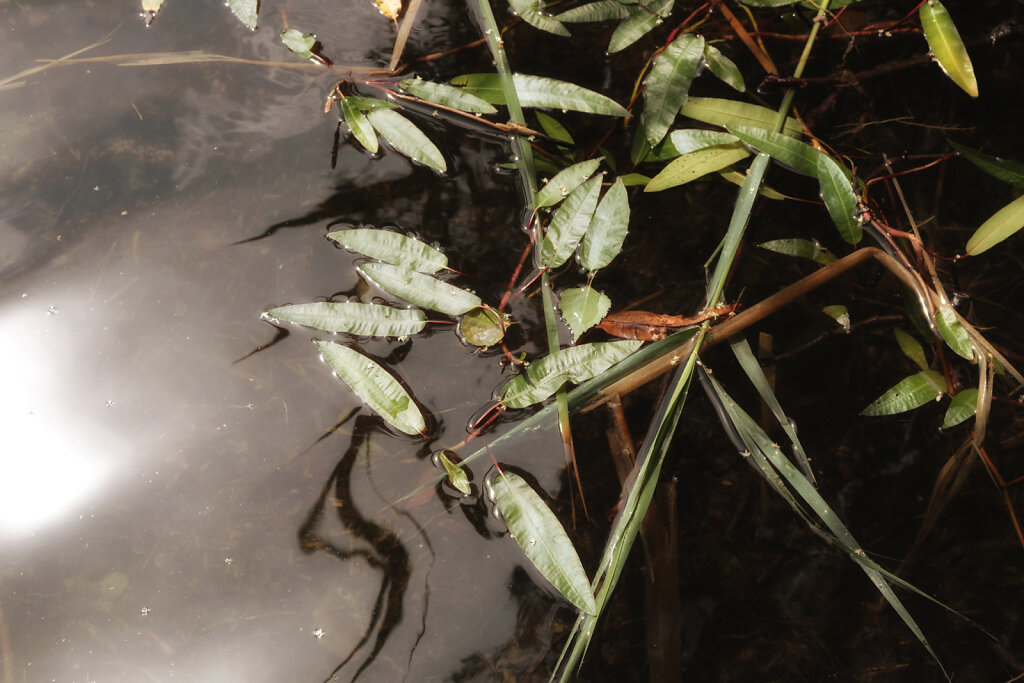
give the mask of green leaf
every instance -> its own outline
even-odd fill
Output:
[[[495,477],[493,487],[496,504],[507,524],[510,532],[533,565],[564,597],[581,611],[590,614],[596,614],[596,603],[589,579],[571,542],[558,520],[541,498],[523,479],[514,473],[503,472]]]
[[[729,126],[727,130],[748,145],[759,151],[766,153],[778,162],[801,174],[816,177],[819,161],[823,154],[811,146],[787,136],[758,127],[744,126]]]
[[[725,171],[718,173],[722,178],[735,185],[742,187],[746,178],[745,174],[742,174],[736,171]],[[784,200],[789,198],[765,184],[761,184],[758,194],[772,200]]]
[[[976,414],[977,406],[978,388],[970,388],[961,391],[954,397],[946,412],[941,429],[947,429],[957,425],[972,417]]]
[[[945,385],[942,374],[933,370],[924,370],[902,380],[883,394],[862,411],[860,415],[871,416],[890,415],[908,411],[914,409],[938,398],[944,393]]]
[[[368,112],[380,109],[399,109],[397,104],[377,98],[350,95],[344,98],[360,111]]]
[[[452,486],[461,493],[466,496],[470,495],[472,491],[468,478],[464,470],[452,461],[447,454],[451,451],[442,451],[439,455],[438,459],[444,468],[448,476],[448,479]]]
[[[328,233],[327,237],[350,250],[391,264],[426,273],[433,273],[447,267],[448,261],[445,254],[417,239],[389,230],[370,228],[351,228]]]
[[[409,435],[419,435],[425,428],[424,418],[415,402],[406,390],[391,374],[370,358],[346,346],[332,342],[316,341],[316,346],[323,357],[339,376],[366,404],[383,417],[388,424]]]
[[[653,147],[662,141],[686,99],[691,85],[702,63],[704,48],[704,38],[690,34],[682,34],[670,43],[655,59],[650,72],[646,79],[643,93],[644,107],[637,133],[644,136],[647,143]]]
[[[920,344],[914,337],[898,328],[892,328],[898,344],[905,355],[909,358],[923,371],[928,371],[929,368],[923,347]]]
[[[674,156],[680,155],[717,145],[724,145],[737,142],[738,138],[730,133],[719,131],[700,129],[682,129],[673,131],[669,136],[669,142],[662,147],[671,146],[675,152]]]
[[[562,36],[570,36],[569,32],[561,23],[558,19],[542,13],[541,8],[540,0],[507,0],[515,11],[524,21],[533,26],[547,32]]]
[[[606,267],[619,253],[628,230],[630,211],[628,198],[624,183],[620,177],[615,182],[600,201],[584,236],[580,252],[580,263],[586,270],[593,271]]]
[[[566,262],[573,254],[591,221],[597,205],[601,184],[601,176],[595,176],[585,182],[572,192],[555,213],[548,227],[537,253],[538,265],[547,268],[557,268]]]
[[[526,371],[512,379],[502,390],[502,402],[509,408],[522,408],[544,400],[553,394],[567,381],[577,383],[585,381],[603,372],[626,357],[642,345],[640,341],[629,340],[613,342],[599,342],[575,346],[559,350],[531,364]]]
[[[1024,189],[1024,164],[1017,162],[1002,159],[998,157],[987,155],[968,147],[959,144],[950,140],[949,143],[969,161],[982,170],[1000,180],[1020,188]]]
[[[589,287],[566,289],[560,295],[560,310],[563,318],[570,330],[574,343],[587,330],[602,320],[611,308],[611,301],[607,296]]]
[[[235,16],[248,28],[254,30],[257,28],[257,24],[258,0],[227,0],[227,5]]]
[[[743,144],[737,142],[709,147],[684,154],[670,163],[649,182],[645,188],[644,192],[655,192],[684,184],[725,168],[749,156],[749,152]]]
[[[592,159],[571,165],[563,169],[547,182],[543,188],[536,194],[535,207],[540,208],[553,206],[566,198],[580,185],[592,176],[600,165],[600,159]]]
[[[811,260],[822,265],[827,265],[835,261],[836,257],[816,240],[811,240],[799,238],[779,239],[757,244],[758,247],[777,253]]]
[[[426,324],[425,314],[417,309],[402,309],[378,304],[354,302],[312,302],[284,306],[275,308],[263,313],[261,317],[277,319],[308,326],[329,332],[339,332],[357,335],[384,337],[403,337],[422,331]]]
[[[385,263],[367,263],[356,267],[359,273],[382,289],[422,307],[454,316],[461,315],[482,304],[478,296],[422,273]]]
[[[434,83],[418,77],[404,80],[399,83],[402,88],[423,100],[461,111],[474,113],[491,114],[496,113],[497,109],[484,100],[461,89],[445,84]]]
[[[943,72],[955,83],[972,97],[978,97],[979,91],[970,57],[955,25],[944,5],[938,0],[928,0],[920,7],[919,15],[924,35],[931,51]]]
[[[504,338],[506,323],[501,314],[493,309],[481,306],[465,314],[458,323],[458,331],[461,337],[469,344],[485,349],[498,343]]]
[[[300,31],[290,28],[286,28],[281,31],[280,36],[286,47],[296,54],[306,59],[312,58],[312,49],[316,42],[316,37],[313,33],[304,34]]]
[[[995,213],[980,226],[967,242],[966,249],[968,255],[976,256],[1008,238],[1024,227],[1024,196],[1021,196]]]
[[[819,152],[817,173],[821,194],[827,209],[843,240],[850,244],[856,245],[863,237],[861,221],[856,217],[858,199],[844,169],[829,156]]]
[[[570,83],[544,77],[519,74],[514,74],[513,80],[522,108],[551,108],[614,116],[628,116],[628,111],[613,100],[601,94]],[[450,81],[454,86],[463,88],[492,104],[506,104],[498,74],[491,73],[459,75]]]
[[[574,140],[568,130],[558,121],[549,115],[540,111],[534,112],[543,130],[548,136],[554,140],[571,145],[575,144]]]
[[[370,111],[367,115],[374,128],[400,153],[443,173],[447,170],[445,159],[439,150],[420,129],[400,114],[390,109],[376,109]]]
[[[613,33],[609,43],[608,52],[613,55],[631,45],[662,23],[671,12],[674,6],[674,0],[654,0],[646,3],[643,8],[636,6],[630,7],[630,16],[622,21]]]
[[[746,126],[772,130],[779,115],[774,110],[748,103],[724,99],[700,97],[689,97],[680,112],[685,116],[700,121],[725,128],[732,126]],[[791,137],[800,137],[804,131],[797,119],[787,117],[782,133]]]
[[[970,361],[974,360],[974,351],[969,334],[959,321],[952,307],[947,304],[942,304],[936,312],[935,319],[936,326],[940,335],[949,347],[960,356]]]
[[[647,184],[651,180],[650,177],[637,173],[624,174],[626,175],[619,176],[618,180],[621,180],[626,187],[635,186],[642,186]]]
[[[704,49],[704,59],[713,75],[714,75],[738,92],[745,92],[745,85],[743,77],[736,64],[723,55],[718,49],[708,43]]]
[[[556,19],[564,23],[579,23],[596,22],[619,19],[624,19],[630,16],[630,6],[616,0],[600,0],[572,8],[555,16]]]
[[[345,97],[340,100],[340,106],[346,123],[353,135],[366,150],[375,155],[379,150],[377,134],[369,120],[360,110],[352,97]]]
[[[850,332],[850,316],[847,307],[842,305],[831,305],[823,308],[822,311],[831,318],[846,331]]]
[[[758,7],[772,8],[786,6],[794,4],[800,0],[741,0],[742,3],[749,6]]]

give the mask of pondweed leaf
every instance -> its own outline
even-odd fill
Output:
[[[734,171],[728,170],[719,172],[719,176],[725,180],[739,187],[743,187],[747,175]],[[780,193],[767,185],[762,184],[758,192],[758,194],[768,199],[775,200],[785,200],[790,198]]]
[[[719,171],[749,156],[746,148],[740,141],[703,148],[684,154],[668,164],[646,185],[644,192],[657,192],[691,182],[708,174]]]
[[[967,254],[974,256],[980,254],[1018,232],[1024,225],[1024,196],[1021,196],[995,213],[980,226],[967,242],[966,248]]]
[[[511,380],[502,390],[502,401],[509,408],[522,408],[544,400],[552,395],[567,381],[577,383],[585,381],[603,372],[626,357],[642,345],[642,341],[626,341],[590,343],[561,349],[532,363],[525,371]]]
[[[493,483],[496,505],[504,518],[511,534],[534,566],[564,597],[581,611],[590,614],[596,614],[595,598],[587,575],[571,542],[557,518],[540,497],[521,476],[508,472],[503,472],[496,476]]]
[[[961,391],[955,396],[947,410],[943,420],[942,429],[947,429],[957,425],[972,417],[976,414],[977,406],[978,388],[969,388]]]
[[[779,115],[774,110],[748,103],[725,99],[701,97],[689,97],[680,112],[685,116],[700,121],[725,128],[732,126],[750,126],[772,131]],[[804,131],[798,120],[787,116],[782,132],[785,136],[800,137]]]
[[[928,371],[929,368],[924,350],[920,343],[911,335],[898,328],[893,328],[894,335],[903,353],[910,359],[923,371]]]
[[[844,169],[829,156],[822,154],[818,157],[817,177],[822,198],[833,222],[837,228],[842,239],[850,244],[855,245],[861,241],[863,234],[862,224],[856,216],[858,200],[850,180]]]
[[[978,97],[979,93],[977,82],[969,55],[950,14],[939,0],[926,0],[919,10],[919,16],[923,32],[930,49],[940,67],[949,78],[972,97]]]
[[[537,119],[540,124],[543,131],[553,140],[571,145],[575,144],[574,140],[568,130],[557,120],[544,112],[538,111],[535,114]]]
[[[613,100],[601,94],[568,82],[544,77],[520,74],[514,74],[513,80],[522,108],[546,108],[568,110],[614,116],[628,116],[628,111]],[[492,73],[458,75],[450,81],[453,86],[461,87],[492,104],[506,104],[498,74]]]
[[[560,20],[547,15],[542,12],[540,0],[508,0],[510,5],[525,22],[537,28],[556,35],[569,36],[569,31],[561,24]]]
[[[561,170],[553,177],[538,191],[535,201],[535,208],[553,206],[569,196],[578,186],[591,177],[600,165],[600,159],[591,159],[571,165]]]
[[[755,150],[766,153],[778,162],[801,174],[816,177],[820,157],[825,156],[819,151],[807,144],[781,134],[772,132],[760,127],[736,125],[731,125],[727,127],[730,132]]]
[[[903,379],[864,409],[861,414],[867,416],[890,415],[908,411],[916,408],[936,399],[945,392],[945,383],[942,374],[934,370],[924,370],[916,374]]]
[[[549,268],[557,268],[571,258],[590,223],[597,205],[601,184],[601,176],[595,176],[584,182],[569,195],[555,213],[536,252],[539,266]]]
[[[385,263],[366,263],[357,267],[357,271],[367,279],[387,291],[425,308],[454,316],[461,315],[474,308],[480,306],[482,302],[478,296],[422,273]]]
[[[423,100],[461,111],[473,113],[492,114],[497,112],[496,108],[484,100],[459,88],[444,84],[436,83],[417,77],[400,81],[399,85],[404,89]]]
[[[464,470],[452,461],[448,456],[446,450],[439,454],[438,458],[446,473],[449,481],[452,486],[461,493],[466,496],[470,495],[472,491],[468,478]]]
[[[378,304],[354,302],[311,302],[283,306],[272,309],[264,313],[262,317],[277,319],[308,326],[329,332],[339,332],[357,335],[383,337],[402,337],[422,331],[426,324],[425,314],[417,309],[403,309]]]
[[[281,31],[280,36],[282,41],[289,50],[303,58],[308,59],[312,58],[312,50],[316,42],[316,38],[314,34],[310,33],[304,34],[300,31],[290,28],[286,28]]]
[[[1019,188],[1024,189],[1024,164],[999,158],[982,153],[973,149],[949,140],[950,145],[963,155],[963,157],[982,170],[1000,180]]]
[[[682,129],[673,131],[669,134],[669,140],[662,146],[664,148],[663,154],[669,154],[668,146],[672,149],[671,156],[677,156],[709,147],[734,143],[738,141],[738,137],[726,132],[702,129]]]
[[[614,0],[596,0],[598,1],[572,8],[555,16],[556,19],[564,23],[579,23],[596,22],[620,19],[624,19],[630,16],[630,5]]]
[[[361,111],[367,112],[379,109],[398,109],[398,104],[377,98],[350,95],[344,98]]]
[[[459,321],[458,330],[461,337],[469,344],[485,349],[501,342],[504,337],[506,325],[501,313],[491,308],[482,306],[468,312]]]
[[[390,109],[381,108],[372,110],[367,115],[368,119],[376,130],[400,153],[443,173],[448,169],[444,158],[440,151],[418,127],[400,114]]]
[[[372,228],[351,228],[331,232],[326,236],[339,244],[353,251],[391,264],[426,273],[433,273],[447,267],[448,261],[446,255],[421,241],[394,231]]]
[[[560,294],[561,300],[559,308],[562,316],[570,330],[574,343],[588,329],[600,322],[611,308],[611,301],[607,296],[588,286],[564,290]]]
[[[949,347],[960,356],[970,361],[974,360],[974,351],[969,334],[959,321],[952,307],[945,303],[937,309],[935,316],[936,327],[940,335]]]
[[[630,215],[628,198],[622,178],[618,178],[600,201],[583,238],[579,259],[582,266],[590,272],[606,267],[619,253],[628,230]]]
[[[712,45],[706,44],[704,48],[704,59],[713,75],[714,75],[738,92],[745,92],[745,85],[743,77],[736,64],[726,57],[716,48]]]
[[[637,133],[643,135],[648,145],[653,147],[661,142],[687,98],[690,86],[697,74],[702,63],[704,50],[704,38],[691,34],[682,34],[670,43],[655,59],[650,72],[645,81],[643,95],[644,107]]]
[[[257,29],[257,24],[258,0],[227,0],[227,4],[232,12],[244,25],[253,30]]]
[[[613,54],[622,50],[631,45],[662,23],[671,12],[674,6],[674,0],[651,0],[642,7],[638,4],[629,6],[630,16],[624,19],[614,31],[609,43],[608,52]]]
[[[356,105],[353,97],[345,97],[340,100],[340,107],[347,126],[359,143],[372,154],[377,154],[379,147],[376,132],[366,116]]]
[[[351,348],[334,342],[316,341],[320,353],[341,379],[370,407],[379,414],[388,424],[409,435],[419,435],[425,428],[425,421],[419,409],[410,395],[396,379],[376,362]]]
[[[758,244],[758,247],[777,253],[811,260],[822,265],[827,265],[835,261],[836,257],[816,240],[796,238],[773,240]]]

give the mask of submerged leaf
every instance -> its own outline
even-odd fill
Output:
[[[600,159],[592,159],[571,165],[561,170],[545,184],[536,195],[535,208],[541,208],[555,205],[567,197],[580,185],[592,176],[600,164]]]
[[[970,388],[961,391],[955,396],[947,410],[943,420],[942,429],[947,429],[957,425],[972,417],[976,414],[977,406],[978,388]]]
[[[357,271],[367,279],[389,292],[422,307],[455,316],[464,314],[482,303],[478,296],[422,273],[385,263],[366,263],[357,267]]]
[[[434,83],[417,77],[404,80],[399,83],[402,88],[423,100],[461,111],[473,113],[492,114],[497,112],[496,108],[486,101],[461,89],[445,84]]]
[[[442,173],[447,170],[446,162],[440,151],[418,127],[400,114],[390,109],[382,108],[371,110],[367,115],[374,128],[399,152]]]
[[[589,579],[571,542],[557,518],[540,497],[521,476],[508,472],[503,472],[494,478],[493,488],[496,504],[507,524],[511,534],[534,566],[568,601],[587,614],[596,614],[596,603]]]
[[[568,130],[557,120],[544,112],[538,111],[534,113],[544,132],[553,140],[571,145],[575,144],[574,140]]]
[[[744,145],[738,142],[734,142],[700,149],[684,154],[671,162],[656,175],[645,187],[645,192],[657,192],[691,182],[711,173],[719,171],[749,156],[749,153]]]
[[[628,111],[616,102],[606,96],[571,83],[544,77],[520,74],[513,74],[513,80],[521,106],[525,108],[551,108],[614,116],[628,116]],[[493,73],[459,75],[450,81],[454,86],[461,87],[492,104],[506,104],[499,76]]]
[[[864,409],[860,414],[868,416],[890,415],[908,411],[914,409],[938,398],[945,392],[945,386],[942,374],[933,370],[925,370],[903,379]]]
[[[611,303],[610,298],[588,286],[564,290],[560,295],[561,302],[559,307],[563,318],[570,330],[574,343],[587,330],[601,321],[610,309]]]
[[[590,223],[597,205],[601,184],[601,176],[595,176],[585,182],[572,192],[555,213],[548,227],[537,253],[538,265],[548,268],[556,268],[562,265],[572,256]]]
[[[985,251],[1008,238],[1024,227],[1024,196],[1021,196],[998,211],[984,222],[969,239],[966,246],[967,254],[975,256]]]
[[[979,168],[997,179],[1015,186],[1024,189],[1024,164],[985,154],[950,140],[950,144],[969,161]]]
[[[337,374],[366,404],[383,417],[388,424],[405,433],[412,435],[420,434],[425,428],[424,419],[414,400],[405,389],[391,374],[370,358],[346,346],[332,342],[316,341],[316,345],[323,358],[328,362]]]
[[[258,0],[227,0],[227,5],[235,16],[247,27],[253,30],[257,29],[257,24]]]
[[[969,334],[959,321],[952,307],[948,303],[940,306],[936,312],[935,319],[936,327],[940,335],[949,347],[960,356],[970,361],[974,360],[974,351]]]
[[[746,144],[759,151],[767,154],[780,163],[801,174],[813,177],[817,176],[819,160],[824,154],[813,147],[807,144],[786,136],[760,127],[746,126],[728,126],[729,132],[735,135]]]
[[[569,36],[569,32],[558,19],[545,14],[542,11],[540,0],[507,0],[518,15],[527,23],[537,28],[556,35]]]
[[[892,328],[898,344],[905,355],[910,359],[923,371],[928,371],[929,368],[923,347],[914,337],[898,328]]]
[[[608,52],[613,54],[622,50],[631,45],[662,23],[670,14],[674,6],[674,0],[652,0],[640,8],[639,3],[630,7],[630,16],[624,19],[614,31],[609,43]]]
[[[773,110],[753,104],[732,100],[702,97],[689,97],[680,111],[683,115],[693,119],[725,128],[732,126],[749,126],[772,131],[779,114]],[[785,136],[800,137],[804,130],[795,118],[787,117],[782,132]]]
[[[600,201],[584,236],[580,252],[580,263],[586,270],[593,271],[606,267],[619,253],[628,230],[630,211],[627,193],[622,179],[618,178]]]
[[[931,51],[940,67],[949,78],[972,97],[978,97],[979,93],[977,82],[969,55],[950,14],[939,0],[927,0],[919,9],[919,16],[925,38]]]
[[[758,244],[758,247],[777,253],[811,260],[822,265],[827,265],[835,261],[836,257],[816,240],[796,238],[773,240]]]
[[[642,345],[642,341],[600,342],[575,346],[559,350],[531,364],[526,371],[512,379],[502,390],[502,402],[509,408],[522,408],[544,400],[553,394],[567,381],[577,383],[585,381],[603,372],[626,357]]]
[[[851,324],[849,312],[846,306],[840,305],[831,305],[823,308],[822,311],[831,318],[847,332],[850,331]]]
[[[843,168],[829,156],[821,154],[818,159],[817,176],[822,198],[833,222],[836,226],[842,239],[852,245],[858,244],[862,238],[863,229],[860,220],[856,216],[858,200],[852,185]]]
[[[672,146],[676,156],[718,145],[724,145],[737,142],[739,138],[729,133],[720,131],[701,129],[682,129],[673,131],[669,136],[669,140],[663,147]],[[669,153],[666,148],[665,153]]]
[[[327,233],[328,238],[351,250],[388,263],[424,273],[433,273],[447,267],[448,261],[445,254],[417,239],[389,230],[370,228],[351,228]]]
[[[595,22],[626,18],[630,16],[630,6],[616,0],[598,0],[590,3],[572,8],[555,16],[557,20],[566,23],[580,23]]]
[[[288,49],[305,59],[309,59],[313,57],[312,50],[316,42],[316,38],[314,34],[310,33],[304,34],[300,31],[290,28],[286,28],[281,31],[280,36],[283,42]]]
[[[682,34],[670,43],[656,58],[646,79],[643,93],[644,107],[637,134],[643,135],[647,143],[653,147],[662,141],[688,95],[689,89],[701,66],[704,50],[704,38],[691,34]]]
[[[311,302],[309,303],[288,305],[272,309],[264,313],[263,317],[273,318],[308,326],[330,332],[340,332],[357,335],[384,337],[402,337],[422,331],[426,324],[425,314],[417,309],[402,309],[378,304],[354,302]]]

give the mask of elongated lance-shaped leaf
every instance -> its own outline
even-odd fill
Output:
[[[320,353],[337,374],[366,404],[383,417],[388,424],[407,434],[416,435],[425,430],[425,421],[413,398],[396,379],[375,361],[349,347],[333,342],[316,341]]]
[[[385,263],[366,263],[357,267],[357,271],[367,279],[389,292],[422,307],[454,316],[461,315],[481,305],[481,299],[474,294],[422,273]]]
[[[566,381],[583,382],[605,371],[639,348],[642,342],[631,340],[614,342],[600,342],[580,345],[559,350],[531,364],[526,371],[511,380],[502,390],[502,402],[509,408],[522,408],[544,400],[554,394]]]
[[[835,261],[836,257],[816,240],[811,240],[799,238],[784,238],[757,244],[758,247],[777,253],[811,260],[822,265],[827,265]]]
[[[807,176],[816,177],[820,158],[825,155],[812,146],[781,134],[772,132],[759,127],[747,126],[728,126],[729,132],[751,147],[767,154],[775,160],[795,171]]]
[[[401,81],[399,85],[405,90],[426,101],[442,105],[457,110],[473,113],[492,114],[497,112],[496,108],[486,101],[461,89],[445,84],[436,83],[418,77]]]
[[[684,154],[671,162],[658,173],[645,187],[645,192],[657,192],[691,182],[711,173],[719,171],[749,156],[749,152],[743,144],[736,142],[703,148]]]
[[[912,410],[938,398],[945,392],[945,384],[942,374],[933,370],[924,370],[902,380],[873,402],[860,413],[869,416],[891,415]]]
[[[541,111],[536,111],[535,115],[543,130],[551,139],[571,145],[575,144],[573,137],[565,126],[555,118]]]
[[[850,244],[856,245],[862,238],[862,225],[856,216],[858,200],[850,180],[842,167],[827,155],[821,154],[818,158],[817,177],[822,198],[833,222],[837,228],[842,239]]]
[[[998,211],[985,221],[975,232],[968,241],[966,247],[967,254],[974,256],[982,253],[1013,235],[1024,227],[1024,196],[1021,196]]]
[[[710,70],[714,75],[738,92],[745,92],[745,85],[743,77],[737,66],[728,58],[723,55],[717,48],[707,43],[704,48],[704,59]]]
[[[559,109],[614,116],[628,116],[628,111],[616,102],[604,95],[568,82],[544,77],[520,74],[513,74],[513,83],[522,107]],[[452,85],[462,88],[493,104],[505,104],[505,98],[498,75],[490,73],[460,75],[451,80]]]
[[[704,38],[690,34],[682,34],[675,39],[656,58],[644,86],[644,107],[637,133],[644,136],[646,143],[653,147],[662,141],[687,97],[690,87],[702,64],[704,49]]]
[[[912,336],[898,328],[892,328],[898,344],[905,355],[909,358],[923,371],[927,371],[930,369],[928,365],[924,350],[920,343]]]
[[[947,410],[943,420],[942,429],[947,429],[957,425],[974,416],[977,410],[978,388],[969,388],[961,391],[955,396]]]
[[[257,22],[258,0],[227,0],[227,5],[235,16],[248,28],[254,30],[257,28]]]
[[[355,138],[372,154],[376,154],[379,149],[377,134],[369,120],[357,105],[354,97],[345,97],[340,100],[341,111],[347,125]]]
[[[577,340],[585,331],[600,322],[610,310],[611,304],[610,298],[588,286],[565,290],[560,293],[560,303],[559,308],[563,319],[569,328],[572,335],[573,341]]]
[[[931,51],[940,67],[949,78],[972,97],[978,97],[979,91],[972,63],[962,40],[950,14],[940,0],[927,0],[919,9],[919,16],[925,38]]]
[[[311,51],[316,43],[316,38],[314,34],[310,33],[304,34],[300,31],[290,28],[286,28],[281,31],[280,36],[284,44],[290,50],[304,59],[309,59],[313,57]]]
[[[580,252],[580,263],[586,270],[593,271],[606,267],[619,253],[628,231],[630,211],[627,193],[622,179],[618,177],[611,187],[600,200],[589,227],[584,235]]]
[[[608,46],[608,53],[613,54],[630,46],[662,23],[671,12],[674,6],[674,0],[653,0],[642,7],[638,4],[630,7],[630,16],[622,21],[613,33]]]
[[[591,159],[571,165],[561,170],[553,177],[538,191],[534,205],[539,208],[555,205],[564,199],[575,190],[578,186],[591,177],[600,165],[600,159]]]
[[[494,478],[493,488],[497,506],[505,520],[513,537],[523,550],[529,560],[548,581],[570,602],[582,612],[589,614],[596,614],[595,598],[587,575],[571,542],[557,518],[540,497],[520,476],[510,472],[503,472]]]
[[[564,23],[581,23],[596,22],[620,19],[624,19],[630,16],[630,5],[614,0],[599,0],[572,8],[555,16],[555,18]]]
[[[328,233],[327,237],[348,249],[391,264],[426,273],[433,273],[447,267],[448,263],[447,257],[440,251],[412,237],[388,230],[371,228],[351,228]]]
[[[937,310],[935,316],[935,324],[940,335],[946,343],[955,353],[970,361],[974,359],[974,351],[969,334],[959,321],[952,307],[948,304],[942,304]]]
[[[700,121],[725,128],[732,126],[744,126],[755,127],[772,131],[778,115],[774,110],[748,103],[725,99],[701,97],[688,97],[680,112],[685,116]],[[795,118],[787,116],[782,133],[791,137],[800,137],[804,130]]]
[[[374,127],[398,152],[443,173],[448,169],[444,158],[440,151],[434,144],[417,126],[400,114],[390,109],[376,109],[369,112],[367,116]]]
[[[467,476],[465,471],[451,460],[447,454],[451,451],[443,451],[438,455],[438,459],[448,475],[448,479],[451,485],[462,494],[467,496],[471,494],[472,490]]]
[[[537,28],[556,35],[569,36],[569,32],[558,19],[545,14],[542,11],[540,0],[507,0],[518,15],[529,24]]]
[[[600,191],[601,176],[595,176],[582,184],[567,198],[555,213],[548,227],[543,240],[537,252],[538,265],[547,268],[556,268],[562,265],[572,256],[591,221],[596,208]]]
[[[282,320],[312,327],[329,332],[339,332],[357,335],[384,337],[402,337],[422,331],[426,324],[425,314],[417,309],[402,309],[378,304],[354,302],[311,302],[274,308],[264,313],[261,317]]]
[[[730,133],[719,131],[700,129],[684,129],[672,131],[669,136],[669,141],[661,147],[667,152],[667,148],[670,144],[676,155],[680,155],[718,145],[725,145],[738,142],[738,138]]]
[[[985,154],[950,140],[949,142],[963,157],[982,170],[1000,180],[1019,188],[1024,189],[1024,164]]]

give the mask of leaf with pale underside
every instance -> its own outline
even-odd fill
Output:
[[[391,145],[395,150],[415,161],[422,163],[442,173],[446,171],[447,167],[444,157],[434,143],[414,124],[400,114],[390,109],[382,108],[372,110],[366,115],[373,126]]]
[[[235,16],[247,27],[253,30],[257,29],[257,24],[258,0],[227,0],[227,5]]]
[[[974,351],[969,334],[959,321],[952,307],[947,304],[942,304],[937,310],[935,316],[935,324],[940,335],[949,347],[960,356],[970,361],[974,360]]]
[[[290,28],[281,30],[280,37],[285,46],[294,53],[305,59],[312,59],[312,50],[316,43],[316,38],[314,34],[310,33],[304,34],[300,31]]]
[[[661,147],[666,148],[671,146],[673,151],[672,156],[677,156],[716,145],[724,145],[737,142],[739,138],[729,133],[720,131],[701,129],[681,129],[670,132],[668,141]],[[663,153],[668,154],[669,150],[665,149]]]
[[[772,131],[778,116],[777,112],[768,108],[748,103],[725,99],[690,96],[682,108],[681,113],[689,118],[725,128],[732,126],[749,126]],[[803,128],[797,120],[787,116],[782,133],[788,136],[799,137],[803,134]]]
[[[394,231],[372,228],[351,228],[328,233],[327,237],[350,250],[395,265],[426,273],[433,273],[447,267],[448,261],[445,254],[417,239]]]
[[[428,275],[386,263],[366,263],[356,267],[359,273],[382,289],[422,307],[454,316],[461,315],[481,305],[481,299],[477,295],[461,289]]]
[[[861,414],[867,416],[876,416],[896,414],[914,409],[935,400],[945,392],[945,384],[942,374],[933,370],[924,370],[902,380],[887,391],[863,410]]]
[[[402,5],[401,0],[373,0],[376,7],[379,12],[396,23],[402,10]]]
[[[601,184],[601,176],[595,176],[577,187],[562,204],[555,213],[546,231],[543,239],[536,253],[538,266],[547,268],[557,268],[566,262],[574,253],[590,223],[597,205]]]
[[[382,337],[403,337],[422,331],[427,323],[424,313],[417,309],[402,309],[378,304],[355,302],[312,302],[278,307],[264,313],[262,317],[287,321],[331,332],[340,332],[356,335]]]
[[[576,383],[583,382],[603,372],[626,357],[642,345],[642,341],[599,342],[575,346],[559,350],[532,363],[526,370],[506,384],[502,391],[502,401],[509,408],[523,408],[542,401],[554,394],[562,385],[569,381]]]

